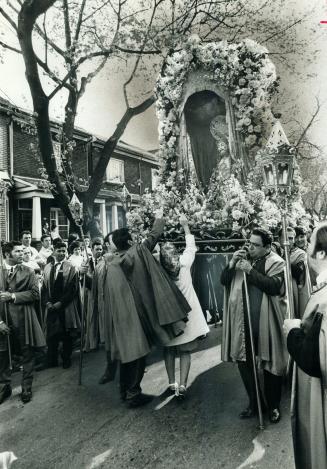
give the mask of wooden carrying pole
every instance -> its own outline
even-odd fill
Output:
[[[249,332],[251,349],[251,354],[253,365],[253,370],[255,385],[257,404],[258,409],[259,425],[259,430],[264,430],[263,416],[262,412],[262,408],[260,394],[258,376],[257,370],[256,357],[254,343],[252,326],[249,297],[247,281],[246,273],[243,271],[243,277],[245,293],[246,305],[247,315],[249,328]]]
[[[84,343],[85,323],[85,290],[86,274],[84,273],[83,275],[81,300],[82,304],[81,325],[81,331],[80,348],[79,367],[79,371],[78,384],[81,385],[82,383],[82,378],[83,356]],[[82,226],[82,224],[77,224],[79,228],[81,237],[84,245],[84,248],[87,261],[88,261],[88,259],[87,248],[83,231]]]
[[[4,262],[2,249],[1,240],[0,243],[0,289],[6,290],[5,289],[5,283],[4,266]],[[8,353],[9,365],[9,369],[12,370],[12,357],[11,348],[10,337],[8,333],[7,335],[7,345]],[[8,320],[8,313],[7,304],[5,301],[3,304],[5,316],[5,322],[7,326],[9,325]]]

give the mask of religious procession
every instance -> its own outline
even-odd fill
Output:
[[[238,0],[219,2],[124,1],[16,0],[0,7],[0,59],[8,78],[0,78],[0,468],[103,468],[242,469],[246,468],[327,469],[327,178],[323,120],[327,95],[314,69],[315,60],[327,67],[321,39],[326,33],[322,7],[308,11],[305,2],[265,2]]]

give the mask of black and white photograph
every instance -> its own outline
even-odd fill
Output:
[[[0,469],[327,469],[327,0],[285,0],[0,0]]]

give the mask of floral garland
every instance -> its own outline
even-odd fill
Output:
[[[182,231],[179,222],[179,218],[182,213],[186,215],[191,229],[202,236],[206,233],[215,236],[215,232],[223,227],[242,232],[245,236],[256,224],[265,227],[273,232],[277,232],[281,224],[281,211],[275,199],[268,198],[263,190],[258,189],[250,180],[244,188],[233,174],[226,180],[215,171],[212,176],[208,192],[204,193],[199,186],[194,174],[186,181],[183,170],[181,170],[176,174],[170,174],[167,180],[161,182],[153,192],[146,191],[140,201],[140,205],[127,214],[128,225],[135,234],[147,235],[153,222],[153,214],[159,206],[163,207],[166,216],[165,237],[171,238]],[[300,196],[291,200],[288,212],[288,225],[295,226],[300,223],[305,226],[309,225],[310,220],[303,207]],[[175,176],[185,188],[183,194],[174,186]]]
[[[157,104],[156,108],[159,121],[159,135],[160,155],[165,163],[165,176],[175,169],[179,131],[179,108],[183,96],[184,86],[191,71],[204,70],[208,79],[215,83],[219,83],[223,89],[228,90],[231,97],[231,102],[235,111],[236,129],[244,136],[244,143],[249,152],[255,153],[259,148],[262,138],[263,129],[262,125],[264,113],[269,107],[273,95],[277,88],[277,80],[275,68],[268,56],[268,50],[249,38],[237,44],[229,43],[225,41],[215,43],[201,44],[198,36],[191,36],[183,50],[173,53],[167,58],[161,74],[156,85]]]
[[[263,115],[269,108],[272,96],[277,87],[275,68],[269,58],[267,49],[248,39],[238,44],[230,44],[225,41],[202,45],[197,37],[192,36],[188,42],[186,48],[169,56],[156,85],[157,105],[157,115],[159,119],[159,134],[160,154],[164,164],[161,181],[154,192],[145,191],[139,206],[127,215],[128,224],[135,233],[147,234],[153,222],[153,214],[158,206],[163,206],[167,221],[164,236],[171,237],[180,233],[179,218],[182,213],[187,216],[191,229],[198,232],[200,236],[210,234],[214,237],[216,231],[223,227],[242,232],[245,236],[255,225],[263,226],[275,232],[281,224],[281,212],[276,194],[269,194],[258,188],[263,187],[262,157],[266,156],[267,148],[261,150],[264,120]],[[245,185],[239,181],[243,163],[241,159],[233,163],[231,176],[227,176],[218,168],[213,172],[206,193],[200,186],[194,173],[186,178],[183,168],[177,171],[177,146],[179,134],[179,107],[183,98],[184,86],[190,72],[199,69],[205,70],[209,79],[222,85],[230,94],[236,120],[236,129],[243,134],[244,143],[254,163]],[[296,165],[293,181],[292,193],[289,199],[288,223],[294,227],[298,222],[307,226],[309,222],[301,202],[301,179],[299,171]],[[282,151],[295,152],[290,145]]]

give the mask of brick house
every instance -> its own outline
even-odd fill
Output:
[[[21,230],[28,229],[32,231],[32,237],[34,241],[40,240],[42,232],[42,224],[46,221],[50,224],[54,221],[58,227],[60,235],[66,240],[69,230],[69,222],[64,214],[56,205],[51,193],[44,189],[44,182],[40,174],[40,164],[32,148],[36,145],[37,139],[34,128],[30,123],[31,119],[31,114],[19,108],[15,108],[7,101],[0,97],[0,239],[17,239]],[[155,184],[159,166],[157,158],[153,152],[148,152],[132,146],[121,141],[117,146],[113,156],[108,165],[102,188],[95,201],[95,212],[99,213],[101,229],[104,234],[116,228],[124,226],[126,222],[125,211],[122,197],[127,188],[131,196],[132,205],[136,205],[140,197],[146,188],[153,189]],[[81,178],[86,179],[91,175],[105,141],[101,137],[97,137],[81,129],[75,128],[75,145],[73,157],[73,168],[76,175]],[[52,121],[51,125],[54,141],[54,152],[60,151],[59,144],[55,142],[56,135],[60,127],[60,122]],[[58,157],[58,172],[62,170]]]

